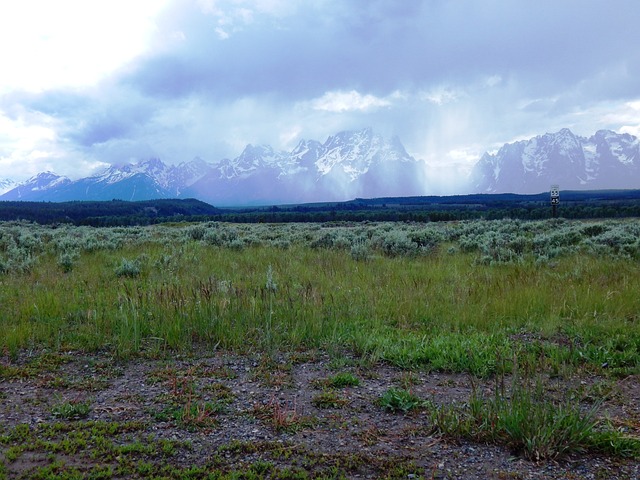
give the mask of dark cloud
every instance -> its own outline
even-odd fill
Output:
[[[177,21],[169,22],[170,28],[184,32],[184,41],[171,50],[142,59],[124,80],[148,95],[167,99],[201,94],[218,99],[269,94],[292,100],[316,97],[329,90],[354,88],[381,95],[400,88],[414,88],[444,82],[470,82],[483,75],[507,75],[520,79],[523,88],[532,95],[559,94],[587,77],[595,76],[623,59],[629,61],[629,48],[640,43],[640,29],[636,28],[638,17],[634,3],[622,1],[614,8],[611,4],[570,1],[509,2],[383,1],[352,1],[322,3],[323,9],[313,5],[299,10],[297,15],[276,21],[268,17],[260,17],[222,40],[216,30],[215,19],[196,8],[182,9]],[[629,68],[637,70],[639,62],[635,57]]]
[[[93,117],[79,125],[70,134],[70,138],[83,147],[90,147],[96,144],[104,143],[110,140],[122,138],[132,134],[133,130],[137,123],[135,119],[128,116],[124,117],[115,113],[103,113]]]
[[[583,113],[640,98],[640,34],[638,1],[529,0],[334,0],[289,2],[279,11],[267,11],[255,2],[219,0],[212,11],[203,10],[198,2],[175,1],[159,20],[156,47],[117,72],[94,91],[56,91],[25,97],[0,98],[5,115],[20,116],[20,106],[51,116],[60,123],[59,136],[83,154],[105,161],[116,161],[118,156],[155,154],[181,161],[197,155],[212,160],[239,154],[244,142],[287,145],[298,137],[322,139],[340,129],[369,127],[400,136],[414,156],[445,156],[450,149],[482,150],[523,135],[536,134],[580,122],[584,129],[599,126],[600,119]],[[332,92],[352,92],[359,105],[323,106],[317,102]],[[366,109],[367,94],[379,100]]]

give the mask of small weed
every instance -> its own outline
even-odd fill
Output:
[[[222,445],[217,449],[217,453],[222,454],[250,454],[254,453],[258,450],[258,446],[253,442],[245,442],[238,440],[232,440],[230,443]]]
[[[326,390],[316,395],[312,398],[311,403],[318,408],[324,409],[333,408],[341,408],[347,404],[349,401],[339,396],[339,394],[334,390]]]
[[[312,383],[318,387],[323,388],[327,387],[331,388],[335,388],[354,387],[360,385],[360,381],[357,377],[352,374],[348,372],[342,372],[327,378],[314,380]]]
[[[380,439],[384,433],[381,429],[372,424],[367,428],[358,433],[357,436],[366,446],[372,446],[378,443]]]
[[[220,366],[208,367],[210,366],[201,365],[198,369],[202,372],[202,376],[208,376],[221,379],[233,379],[237,378],[237,373],[232,369],[226,365]]]
[[[227,386],[221,383],[214,383],[203,388],[204,392],[209,392],[214,397],[215,401],[224,404],[228,404],[233,402],[235,396],[231,389]]]
[[[260,461],[260,460],[253,463],[250,468],[251,472],[260,475],[265,475],[272,471],[274,467],[273,463],[268,461]]]
[[[339,370],[343,368],[353,366],[356,362],[352,359],[344,356],[340,356],[332,359],[327,365],[329,369],[334,370]]]
[[[425,402],[408,390],[396,388],[389,388],[382,396],[379,400],[379,405],[384,409],[391,412],[401,412],[406,413],[421,407],[425,405]]]
[[[76,420],[86,418],[90,411],[90,402],[84,402],[75,400],[63,402],[53,406],[51,410],[52,415],[57,418],[61,418],[69,420]]]
[[[402,388],[407,390],[414,386],[419,384],[420,380],[419,376],[415,373],[410,371],[406,371],[401,374],[399,379],[399,383]]]
[[[216,402],[211,402],[197,403],[189,401],[185,406],[175,412],[175,417],[177,421],[189,428],[203,428],[216,426],[218,422],[214,416],[222,411],[223,407],[222,405]]]
[[[328,386],[338,388],[359,386],[360,382],[359,379],[352,374],[348,372],[339,373],[328,378]]]
[[[0,378],[5,379],[24,378],[29,376],[29,372],[24,368],[19,367],[0,363]]]
[[[22,454],[24,451],[24,447],[22,446],[14,446],[12,447],[11,447],[5,451],[5,457],[8,462],[13,462],[17,460]]]
[[[255,404],[252,410],[253,416],[266,422],[275,429],[279,431],[295,432],[307,427],[311,427],[315,423],[313,419],[298,412],[297,406],[295,400],[291,406],[286,405],[282,405],[274,398],[267,404],[261,405]]]
[[[290,362],[278,362],[269,355],[265,355],[260,361],[254,373],[254,377],[259,380],[264,384],[271,387],[284,387],[291,384],[291,374],[293,366]]]

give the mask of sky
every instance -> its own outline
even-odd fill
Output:
[[[603,128],[640,136],[640,3],[636,0],[70,0],[22,0],[0,4],[0,178],[21,181],[47,170],[76,179],[114,165],[156,158],[172,165],[199,157],[210,162],[238,156],[247,144],[266,144],[289,151],[302,139],[322,141],[343,130],[358,130],[368,127],[385,136],[397,135],[409,153],[449,181],[466,173],[485,151],[494,151],[504,144],[567,128],[586,137]]]

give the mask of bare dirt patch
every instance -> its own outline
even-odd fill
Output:
[[[73,478],[152,478],[393,478],[488,479],[640,479],[638,461],[613,457],[579,454],[551,461],[532,462],[503,446],[444,437],[432,426],[424,406],[404,413],[385,410],[379,400],[390,388],[403,389],[436,405],[468,402],[473,387],[491,392],[494,380],[473,380],[467,375],[402,370],[385,364],[368,364],[345,354],[332,357],[319,351],[270,356],[262,354],[242,356],[221,352],[165,359],[133,359],[121,362],[107,355],[72,353],[57,355],[26,355],[16,360],[3,359],[0,383],[0,478]],[[637,378],[585,378],[572,378],[571,388],[583,388],[585,408],[592,402],[603,400],[599,414],[611,416],[611,423],[635,436],[640,435],[640,389]],[[549,386],[554,394],[562,395],[564,383],[558,380]]]

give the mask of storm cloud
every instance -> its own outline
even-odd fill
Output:
[[[514,140],[568,127],[585,136],[603,128],[640,134],[640,28],[640,7],[635,0],[594,1],[454,0],[177,0],[166,2],[162,8],[143,18],[148,32],[145,47],[93,81],[79,85],[72,79],[34,88],[20,88],[19,82],[0,86],[0,165],[7,176],[20,180],[44,165],[73,178],[108,164],[157,156],[168,162],[182,162],[197,156],[209,161],[238,155],[245,145],[265,143],[287,150],[303,138],[323,140],[340,130],[370,127],[385,135],[398,135],[411,155],[454,177],[468,170],[482,153]],[[4,62],[19,73],[22,65],[12,56]],[[111,34],[120,35],[116,23]]]

